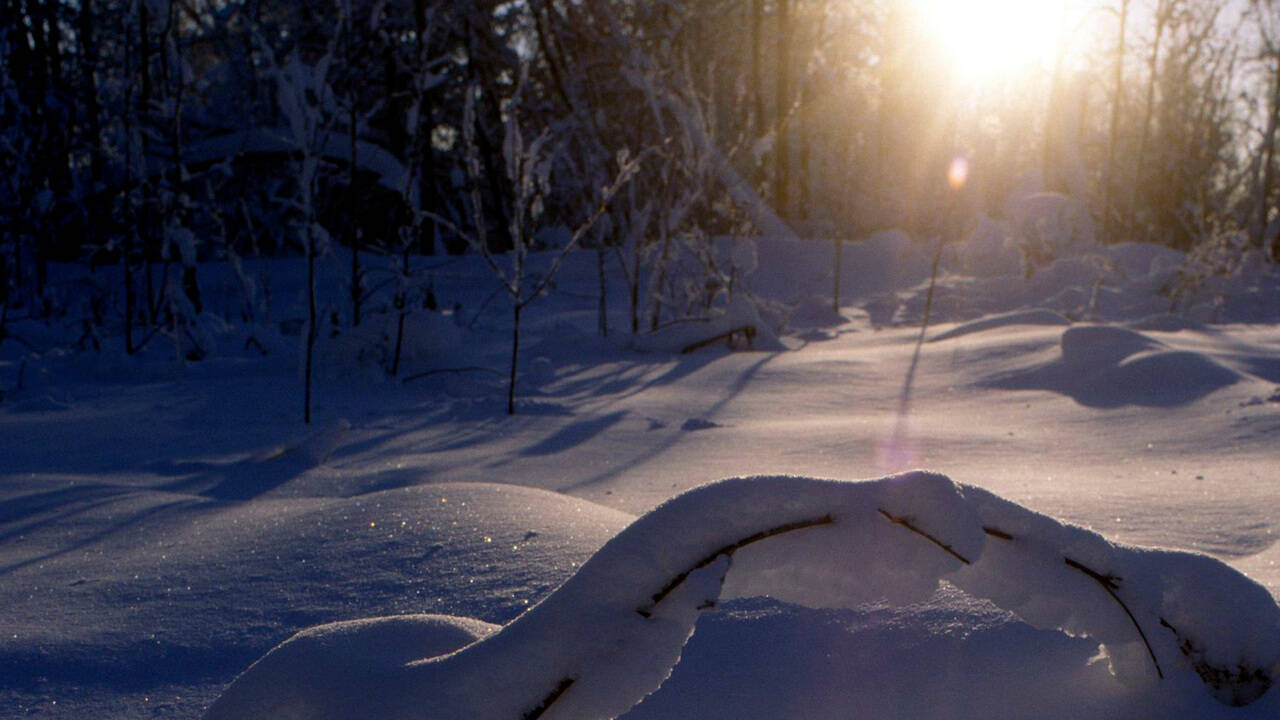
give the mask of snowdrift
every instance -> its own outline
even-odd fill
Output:
[[[1173,349],[1137,330],[1111,325],[1077,325],[1065,329],[1060,340],[1061,357],[1050,362],[1016,370],[996,373],[980,381],[981,386],[1013,390],[1042,389],[1062,393],[1089,407],[1112,408],[1127,405],[1170,407],[1187,404],[1241,380],[1243,375],[1203,353]]]
[[[1280,610],[1267,590],[1213,558],[1183,552],[1148,550],[1114,544],[1088,530],[1059,523],[976,487],[957,484],[941,475],[918,471],[867,482],[843,482],[781,476],[731,479],[675,497],[639,519],[608,542],[558,590],[501,629],[462,618],[431,616],[374,619],[307,630],[273,650],[236,680],[205,716],[209,720],[228,718],[396,719],[401,718],[613,718],[627,711],[668,679],[701,614],[729,598],[765,596],[813,608],[858,607],[883,601],[898,605],[927,599],[943,586],[988,599],[1034,627],[1091,639],[1114,682],[1114,690],[1155,716],[1172,707],[1204,718],[1250,703],[1266,717],[1280,711],[1276,692],[1267,692],[1280,673]]]

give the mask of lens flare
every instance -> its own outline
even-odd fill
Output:
[[[963,156],[957,156],[950,163],[947,173],[948,183],[954,192],[962,189],[966,182],[969,174],[969,163]]]

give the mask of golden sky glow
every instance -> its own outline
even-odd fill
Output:
[[[1028,72],[1051,69],[1061,40],[1070,33],[1070,27],[1079,20],[1081,0],[913,0],[921,14],[923,31],[930,35],[930,41],[937,43],[942,55],[959,80],[968,83],[978,84]]]

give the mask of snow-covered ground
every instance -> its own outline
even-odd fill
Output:
[[[719,344],[682,356],[688,327],[638,341],[596,333],[595,255],[570,259],[551,294],[528,309],[517,416],[505,416],[506,307],[482,264],[458,259],[428,262],[441,312],[411,315],[402,383],[381,377],[378,337],[393,321],[371,312],[359,337],[347,332],[324,340],[315,424],[304,428],[296,359],[297,263],[245,263],[273,300],[252,326],[207,320],[217,351],[200,363],[179,363],[161,340],[127,359],[109,337],[103,353],[48,350],[57,342],[74,342],[81,329],[18,321],[0,356],[0,717],[197,718],[251,662],[300,629],[325,623],[388,615],[439,614],[483,620],[470,624],[424,618],[343,627],[305,642],[342,648],[373,636],[387,667],[435,655],[493,631],[548,596],[636,518],[687,490],[734,475],[783,475],[854,480],[920,467],[1124,544],[1205,552],[1261,583],[1272,598],[1186,581],[1178,593],[1220,637],[1200,642],[1224,654],[1274,637],[1279,589],[1280,288],[1273,273],[1239,272],[1227,279],[1180,274],[1176,253],[1135,245],[1093,250],[1027,274],[1015,255],[979,236],[946,255],[926,339],[917,350],[932,248],[887,235],[845,247],[840,315],[829,310],[831,244],[762,243],[752,284],[765,322],[790,317],[778,337],[763,331],[753,352],[730,352]],[[1177,634],[1158,625],[1147,629],[1173,680],[1157,681],[1112,670],[1134,661],[1134,646],[1098,648],[1115,618],[1046,619],[971,579],[903,560],[900,572],[943,579],[934,589],[898,598],[896,575],[822,558],[820,587],[867,586],[824,610],[748,592],[704,612],[670,679],[626,718],[900,717],[905,718],[1276,717],[1277,690],[1245,708],[1229,709],[1190,685]],[[649,568],[633,557],[613,582],[642,583],[717,536],[711,519],[662,527]],[[557,674],[561,658],[504,641],[486,655],[509,687]],[[213,264],[201,269],[212,312],[236,316],[237,283]],[[624,652],[626,677],[604,682],[610,689],[662,675],[663,650]],[[1116,593],[1151,594],[1156,576],[1183,566],[1135,561],[1133,579]],[[762,494],[758,518],[769,528],[789,523],[781,495]],[[680,587],[714,596],[718,560]],[[614,281],[611,327],[624,328],[625,293]],[[1117,611],[1098,581],[1076,573],[1101,598],[1098,613]],[[1085,589],[1035,587],[1041,596],[1081,597]],[[334,258],[329,290],[340,299],[341,258]],[[945,554],[907,529],[885,522],[927,551]],[[921,517],[954,508],[941,500],[912,512]],[[351,681],[381,699],[376,678]]]

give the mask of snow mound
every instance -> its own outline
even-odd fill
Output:
[[[233,502],[113,485],[76,486],[32,492],[4,501],[2,510],[24,518],[27,541],[0,545],[5,582],[0,584],[0,617],[5,621],[6,638],[0,662],[5,688],[85,683],[87,678],[107,678],[139,688],[167,682],[211,686],[231,681],[249,662],[304,627],[354,618],[423,613],[461,615],[506,623],[567,578],[606,541],[634,519],[631,515],[558,493],[497,483],[443,483],[392,488],[346,497],[260,497],[251,502]],[[403,659],[443,647],[417,641],[428,629],[401,627]],[[409,477],[392,469],[365,481],[371,486],[422,482],[420,470]],[[79,712],[76,717],[136,717],[137,703],[115,715]],[[369,631],[386,634],[389,624]]]
[[[849,317],[833,309],[830,298],[821,298],[812,295],[796,305],[791,311],[787,319],[787,327],[793,330],[807,330],[837,327],[849,323]]]
[[[1123,327],[1104,325],[1086,325],[1068,328],[1061,337],[1061,358],[1040,365],[998,373],[980,380],[979,386],[1015,390],[1048,390],[1066,395],[1088,407],[1111,408],[1132,405],[1155,407],[1171,407],[1191,403],[1242,378],[1240,373],[1199,352],[1172,350],[1142,333]]]
[[[166,465],[162,463],[152,466],[159,471],[184,476],[161,487],[167,491],[204,496],[216,500],[245,501],[270,493],[327,462],[329,457],[342,441],[351,426],[345,419],[339,419],[296,441],[267,448],[246,459],[227,463],[205,462],[191,462]]]
[[[987,330],[1019,325],[1068,326],[1072,322],[1060,314],[1051,310],[1041,309],[1026,310],[996,315],[965,323],[937,335],[930,339],[931,342],[949,339]]]
[[[327,715],[361,716],[364,697],[350,692],[353,687],[375,687],[381,676],[394,673],[404,665],[425,656],[445,655],[492,634],[499,626],[476,620],[441,615],[401,615],[332,623],[304,630],[283,643],[255,664],[220,699],[217,706],[255,707],[255,717],[315,717]],[[334,683],[333,678],[343,678],[344,682]]]
[[[958,485],[941,475],[918,471],[867,482],[837,482],[795,477],[738,478],[698,488],[662,504],[610,540],[567,582],[543,601],[492,635],[458,620],[432,620],[432,627],[450,629],[452,641],[437,643],[434,629],[415,651],[414,642],[401,643],[356,675],[329,652],[377,646],[387,620],[310,632],[279,646],[237,680],[205,718],[438,718],[613,718],[625,712],[666,681],[700,615],[726,598],[767,596],[810,607],[855,608],[879,601],[902,604],[929,599],[946,579],[973,596],[987,598],[1036,627],[1088,637],[1099,643],[1120,686],[1153,698],[1213,696],[1228,706],[1257,702],[1280,674],[1280,610],[1266,589],[1212,558],[1180,552],[1151,551],[1117,545],[1088,530],[1064,525],[977,488]],[[480,639],[445,655],[440,648],[467,642],[466,629]],[[299,698],[274,715],[276,697]],[[330,651],[323,644],[335,631],[340,639]]]
[[[717,314],[707,319],[684,321],[661,328],[651,333],[634,336],[628,341],[633,349],[645,352],[678,353],[689,352],[715,343],[718,339],[730,342],[736,340],[741,342],[746,334],[745,330],[750,327],[750,335],[745,338],[751,349],[766,351],[778,351],[787,349],[753,303],[738,294]]]

